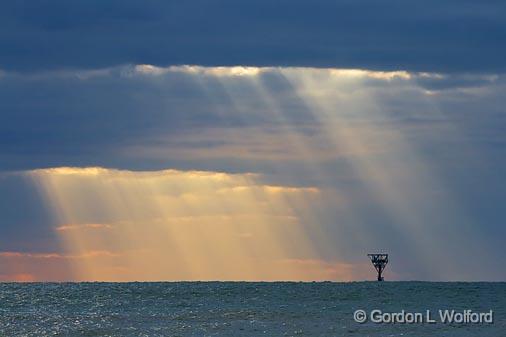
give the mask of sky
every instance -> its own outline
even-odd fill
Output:
[[[506,5],[501,1],[299,1],[124,1],[20,1],[2,4],[0,22],[0,281],[299,280],[359,281],[376,279],[366,253],[388,251],[391,260],[384,275],[387,280],[506,281],[503,263],[506,215],[503,204],[506,199],[506,111]]]

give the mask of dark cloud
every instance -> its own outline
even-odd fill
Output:
[[[502,72],[506,70],[506,4],[502,1],[402,1],[398,0],[378,1],[291,1],[252,0],[248,1],[221,0],[167,1],[154,0],[138,1],[12,1],[3,3],[0,18],[0,68],[21,71],[66,67],[79,68],[98,68],[130,63],[146,63],[160,65],[184,64],[219,65],[249,65],[304,66],[452,72]]]

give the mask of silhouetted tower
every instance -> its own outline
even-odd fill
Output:
[[[368,254],[369,258],[370,258],[373,265],[378,273],[377,280],[379,281],[383,281],[384,279],[382,276],[382,272],[383,272],[388,262],[388,254]]]

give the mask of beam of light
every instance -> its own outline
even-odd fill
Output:
[[[378,202],[392,216],[392,224],[408,242],[417,259],[411,262],[434,278],[446,274],[456,274],[465,267],[460,260],[459,254],[468,254],[465,247],[471,247],[474,238],[466,236],[465,231],[470,226],[456,202],[457,198],[446,189],[436,170],[427,159],[420,155],[416,145],[412,143],[405,133],[381,104],[381,95],[387,95],[397,91],[410,91],[421,92],[417,86],[409,82],[404,83],[400,89],[383,85],[383,91],[376,89],[371,90],[364,80],[368,78],[390,81],[397,79],[401,81],[410,80],[412,76],[404,72],[381,73],[367,72],[331,72],[321,71],[301,72],[283,68],[283,73],[320,122],[324,134],[335,147],[344,147],[357,155],[347,158],[357,175]],[[442,117],[436,103],[425,98],[425,105],[421,107],[429,117]],[[370,233],[361,233],[369,245],[381,250],[386,248]],[[450,241],[460,244],[457,254],[454,247],[447,246]],[[455,136],[457,130],[451,124],[446,130]],[[404,111],[405,115],[409,116],[410,111]]]
[[[294,209],[307,207],[306,203],[317,203],[321,197],[319,189],[311,187],[276,186],[263,184],[258,175],[174,170],[147,172],[122,171],[99,168],[55,168],[31,171],[29,175],[39,187],[42,194],[56,215],[58,223],[55,229],[61,238],[64,249],[63,258],[69,260],[76,280],[268,280],[295,280],[334,279],[349,280],[361,273],[356,267],[338,263],[320,261],[307,237],[307,225],[301,223]]]
[[[383,72],[349,69],[263,68],[250,72],[238,79],[231,71],[195,71],[183,67],[167,69],[173,71],[187,72],[198,78],[209,75],[219,81],[232,101],[232,110],[243,116],[244,124],[248,125],[249,114],[254,107],[246,106],[252,102],[267,115],[269,120],[277,124],[275,137],[278,141],[269,141],[270,148],[279,156],[291,152],[301,166],[302,162],[310,163],[310,171],[324,181],[332,180],[321,168],[323,158],[335,158],[345,153],[356,174],[378,202],[392,217],[392,223],[406,240],[411,240],[410,247],[418,258],[417,267],[436,275],[442,272],[439,268],[447,269],[451,262],[447,260],[444,243],[446,239],[433,227],[441,224],[424,223],[428,220],[424,213],[438,209],[431,199],[433,191],[441,190],[437,176],[417,154],[416,148],[411,146],[402,132],[391,125],[388,111],[384,111],[377,93],[370,88],[372,81],[380,81],[376,86],[388,89],[391,85],[395,89],[418,92],[418,88],[410,80],[415,76],[403,71]],[[296,95],[308,108],[317,123],[313,127],[319,135],[318,141],[312,144],[295,128],[288,128],[293,124],[286,118],[290,113],[279,108],[280,99],[270,94],[260,81],[259,75],[271,72],[287,79]],[[363,246],[385,249],[370,228],[364,231],[354,228],[355,240]],[[259,140],[269,138],[269,131],[257,129],[253,139],[247,142],[247,147]],[[243,129],[237,135],[229,134],[227,139],[233,144],[239,144],[246,138]],[[325,236],[318,226],[314,232],[321,232],[316,241],[320,241],[319,250],[323,251],[330,246],[328,242],[321,242]],[[332,155],[322,156],[317,146],[323,143],[330,144]],[[450,206],[454,200],[440,192],[438,199],[443,200]],[[285,151],[273,147],[276,143],[291,144]],[[430,252],[425,252],[424,248],[429,244],[434,245]],[[341,226],[340,219],[335,219],[335,226]],[[437,258],[442,262],[437,264],[430,262]],[[286,164],[281,162],[279,172]],[[427,102],[432,112],[434,106]],[[266,157],[267,150],[260,155]],[[317,218],[311,213],[310,218]],[[266,130],[272,126],[266,125]]]

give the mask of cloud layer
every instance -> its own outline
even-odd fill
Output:
[[[330,67],[387,70],[405,69],[413,71],[464,72],[504,72],[506,55],[504,43],[506,28],[506,9],[503,1],[405,1],[391,0],[379,2],[375,1],[286,1],[252,0],[239,2],[231,0],[210,1],[196,0],[183,2],[153,0],[141,1],[55,1],[17,1],[3,4],[0,13],[0,68],[20,71],[65,68],[100,68],[132,63],[146,63],[162,66],[178,64],[225,65]]]
[[[447,146],[456,145],[464,139],[482,143],[501,144],[500,132],[504,124],[502,107],[503,75],[453,75],[433,73],[386,72],[305,68],[206,67],[186,66],[161,68],[148,65],[140,65],[91,70],[20,74],[7,72],[0,76],[0,171],[60,166],[102,166],[132,169],[163,169],[169,167],[240,170],[281,157],[288,160],[300,158],[299,149],[286,140],[296,134],[299,142],[307,145],[316,159],[322,160],[365,150],[339,144],[330,144],[321,131],[325,116],[306,100],[325,99],[340,119],[345,118],[349,131],[361,129],[364,137],[369,137],[367,151],[382,151],[372,137],[381,137],[386,142],[390,128],[403,128],[416,143],[438,150],[438,140]],[[215,164],[224,160],[229,162],[227,169]],[[456,137],[453,130],[462,129]]]

